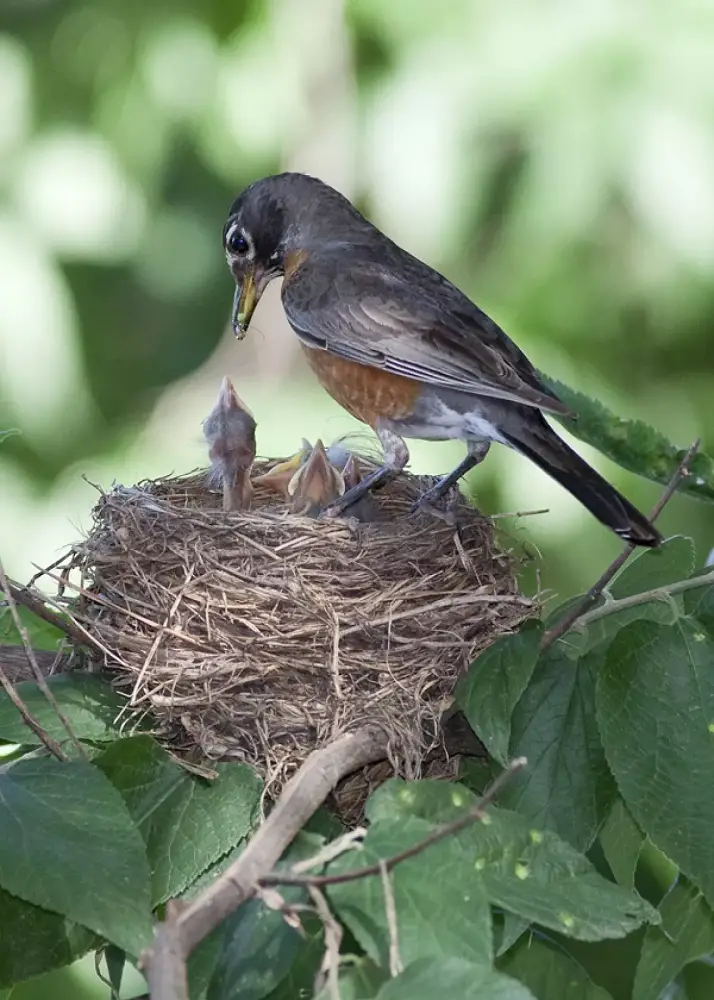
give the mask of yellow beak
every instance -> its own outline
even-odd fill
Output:
[[[233,303],[232,322],[234,333],[237,338],[242,339],[245,335],[256,307],[260,298],[262,290],[258,287],[255,272],[252,271],[246,274],[240,286],[236,286]]]

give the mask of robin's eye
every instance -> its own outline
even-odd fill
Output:
[[[227,242],[228,250],[233,254],[240,256],[244,256],[250,252],[251,245],[244,233],[238,230],[230,234]]]

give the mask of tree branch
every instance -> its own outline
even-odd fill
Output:
[[[168,982],[185,984],[185,962],[192,950],[243,902],[254,894],[262,877],[272,870],[283,853],[305,824],[343,777],[368,764],[386,758],[388,744],[387,734],[375,725],[341,737],[322,749],[313,752],[287,784],[270,814],[237,860],[210,886],[182,910],[173,925],[165,923],[157,927],[154,943],[142,956],[140,963],[149,984],[152,1000],[185,1000],[185,993],[168,993]]]
[[[17,604],[25,607],[38,617],[65,634],[75,645],[92,646],[91,636],[89,636],[74,623],[59,612],[49,607],[45,601],[39,593],[5,578],[8,596],[13,598]]]
[[[345,883],[391,871],[395,866],[408,859],[417,855],[436,843],[459,832],[468,826],[483,819],[487,809],[515,774],[526,766],[527,762],[526,758],[520,757],[514,759],[507,768],[492,783],[473,808],[457,819],[448,823],[442,824],[421,840],[395,855],[377,863],[337,875],[318,876],[275,873],[271,873],[260,878],[260,884],[264,886],[285,885],[322,887]]]
[[[559,638],[569,631],[575,622],[583,617],[596,602],[607,585],[635,550],[636,546],[629,542],[623,550],[608,567],[579,603],[573,607],[550,629],[545,632],[541,641],[541,651],[545,651]],[[650,513],[650,521],[654,522],[671,499],[683,480],[689,476],[691,464],[700,446],[700,439],[696,439],[685,454],[666,488]]]
[[[707,586],[714,585],[714,569],[710,572],[696,577],[683,580],[644,592],[636,594],[617,600],[612,600],[580,617],[574,624],[578,626],[586,626],[597,620],[630,608],[654,601],[667,600],[671,597],[689,590]]]

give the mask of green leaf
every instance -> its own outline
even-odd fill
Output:
[[[205,1000],[210,983],[212,977],[222,949],[225,936],[225,924],[221,924],[199,943],[189,956],[187,964],[187,979],[189,996],[190,1000]]]
[[[659,907],[662,921],[660,927],[651,927],[647,930],[635,978],[633,1000],[656,1000],[686,964],[714,952],[714,914],[699,890],[681,876],[677,883],[662,901]]]
[[[501,795],[500,801],[505,807],[514,809],[537,826],[552,829],[579,850],[588,850],[610,809],[616,793],[615,785],[609,770],[598,731],[595,707],[595,677],[602,656],[595,651],[573,662],[562,643],[556,643],[547,650],[537,663],[529,684],[513,712],[510,755],[527,757],[528,767],[515,776]]]
[[[403,861],[390,874],[396,907],[400,956],[405,965],[421,957],[460,957],[479,967],[490,968],[492,951],[492,926],[490,910],[481,874],[474,865],[473,852],[458,838],[448,838],[430,847],[427,854]],[[329,887],[329,897],[334,910],[347,925],[369,957],[379,964],[388,966],[389,935],[383,883],[379,875]],[[430,833],[433,825],[420,817],[409,816],[393,820],[380,820],[372,823],[360,849],[342,856],[329,866],[329,875],[339,874],[392,856]]]
[[[642,421],[621,419],[601,403],[539,372],[543,380],[576,415],[577,419],[557,417],[561,424],[575,437],[588,443],[622,467],[662,485],[667,485],[689,449],[679,449],[662,434]],[[700,450],[694,458],[690,467],[692,474],[685,478],[679,489],[702,500],[714,501],[714,460]]]
[[[491,904],[566,935],[586,941],[622,937],[645,922],[658,920],[658,913],[641,897],[601,877],[587,858],[548,830],[538,830],[522,816],[506,810],[492,808],[488,813],[486,822],[476,823],[453,838],[462,845],[468,863],[481,872]],[[430,828],[455,819],[478,800],[463,786],[434,781],[404,782],[393,779],[378,788],[368,803],[367,814],[372,822],[391,820],[395,827],[413,816],[428,820]],[[422,871],[432,880],[431,848],[412,860],[423,862]],[[361,865],[360,852],[351,852],[352,868]]]
[[[321,940],[321,928],[316,918],[308,920],[302,915],[308,941],[294,928],[289,926],[281,912],[268,907],[262,899],[254,898],[243,904],[224,922],[225,932],[207,992],[208,1000],[261,1000],[277,987],[289,974],[300,954],[314,939]],[[277,866],[277,870],[284,870],[291,865],[314,855],[316,848],[315,835],[301,835],[293,843]],[[285,886],[277,889],[283,900],[289,904],[310,903],[306,888]],[[315,965],[319,966],[322,949]],[[316,954],[314,943],[311,950]]]
[[[496,943],[495,948],[495,956],[499,957],[505,954],[526,932],[530,926],[530,922],[522,917],[512,914],[508,912],[504,912],[501,917],[500,923],[494,925],[494,931]],[[500,929],[500,936],[497,935]]]
[[[516,634],[502,637],[477,657],[457,686],[455,694],[456,703],[464,713],[470,725],[492,757],[505,766],[508,756],[512,712],[527,685],[537,661],[543,628],[540,622],[530,621]]]
[[[286,976],[281,979],[276,988],[268,994],[267,1000],[295,1000],[302,997],[307,998],[313,995],[315,983],[325,954],[325,946],[322,934],[314,934],[303,942]],[[354,977],[355,989],[360,982],[360,992],[354,995],[345,981],[341,981],[340,1000],[348,1000],[352,996],[364,996],[364,972],[358,977]],[[379,969],[379,985],[385,979],[385,973]],[[332,1000],[328,991],[327,1000]],[[323,995],[321,990],[319,996]]]
[[[152,876],[152,900],[154,904],[178,895],[212,864],[248,835],[255,824],[262,785],[253,769],[241,763],[215,764],[219,777],[211,782],[193,776],[177,764],[150,737],[141,735],[117,741],[96,758],[95,763],[120,793],[145,842]]]
[[[714,639],[714,586],[710,586],[687,591],[684,595],[684,604],[686,613],[696,619],[710,638]],[[709,573],[713,570],[710,565],[704,570],[691,575],[694,577],[700,575],[704,572]]]
[[[38,906],[51,910],[87,927],[136,956],[149,942],[152,934],[148,868],[144,846],[120,796],[99,770],[86,762],[59,762],[50,758],[19,761],[0,776],[0,884],[7,891]]]
[[[611,1000],[610,994],[600,986],[596,985],[578,963],[569,955],[555,944],[532,934],[527,940],[521,940],[498,964],[499,968],[524,984],[538,1000],[555,1000],[563,997],[569,1000]]]
[[[623,568],[608,587],[608,591],[615,600],[661,587],[689,577],[694,570],[695,560],[695,551],[692,539],[684,536],[675,536],[668,539],[658,548],[644,551],[633,557]]]
[[[339,974],[339,980],[340,1000],[369,1000],[376,996],[381,986],[390,979],[386,969],[381,968],[367,958],[361,958],[353,961],[348,965],[343,962]],[[334,1000],[326,984],[315,997],[314,1000]],[[274,997],[271,993],[270,1000],[294,1000],[299,994],[294,993],[284,997]]]
[[[107,976],[116,995],[120,992],[123,975],[126,962],[126,954],[123,950],[113,945],[108,945],[104,950],[104,958],[107,969]]]
[[[86,952],[95,940],[95,936],[90,932],[69,922],[63,916],[30,904],[0,888],[0,987],[10,986],[27,979],[69,964]]]
[[[633,889],[636,869],[645,839],[645,836],[622,800],[618,796],[600,833],[600,842],[606,859],[614,876],[618,883]]]
[[[78,739],[99,742],[117,739],[120,726],[114,722],[125,703],[107,683],[94,676],[79,673],[57,675],[47,678],[48,685]],[[68,740],[67,732],[54,709],[34,682],[27,681],[17,685],[17,691],[30,712],[50,736],[59,741]],[[15,707],[4,691],[0,693],[0,739],[36,746],[41,743],[37,735],[26,727]]]
[[[66,638],[65,634],[59,629],[43,620],[23,606],[17,605],[17,611],[22,625],[27,632],[30,644],[33,649],[55,652],[60,641]],[[0,645],[23,646],[23,640],[15,624],[10,608],[6,606],[0,608]],[[0,600],[6,601],[6,595],[0,590]]]
[[[714,643],[695,622],[683,618],[676,628],[638,621],[620,632],[610,646],[597,683],[598,719],[607,756],[622,795],[636,822],[659,848],[701,888],[711,905],[714,900],[714,799],[710,793],[714,763]]]
[[[412,963],[398,976],[385,983],[376,995],[377,1000],[434,1000],[441,997],[462,1000],[534,1000],[533,994],[518,981],[500,973],[486,970],[460,959],[450,958],[423,958]]]

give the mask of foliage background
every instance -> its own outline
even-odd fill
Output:
[[[260,451],[273,455],[297,449],[301,436],[334,438],[354,425],[315,385],[282,318],[276,286],[261,306],[250,339],[237,346],[226,327],[232,291],[220,248],[220,230],[236,191],[257,176],[287,167],[315,172],[344,191],[399,243],[445,272],[510,332],[541,370],[605,401],[621,415],[646,419],[683,447],[700,434],[706,450],[714,451],[714,184],[714,79],[710,73],[714,10],[708,0],[564,0],[433,4],[430,0],[217,0],[138,3],[134,0],[0,0],[0,428],[20,429],[0,450],[0,551],[10,574],[25,579],[33,562],[46,564],[87,525],[95,492],[83,478],[104,485],[186,470],[206,462],[200,428],[223,374],[229,373],[258,418]],[[571,498],[525,461],[499,448],[472,480],[485,510],[551,509],[517,528],[542,552],[541,583],[565,596],[590,584],[619,546]],[[714,520],[707,506],[679,497],[661,519],[665,533],[685,529],[702,554],[714,548]],[[660,488],[635,478],[578,444],[578,448],[640,506],[651,506]],[[459,446],[413,444],[413,468],[440,473],[460,458]]]

